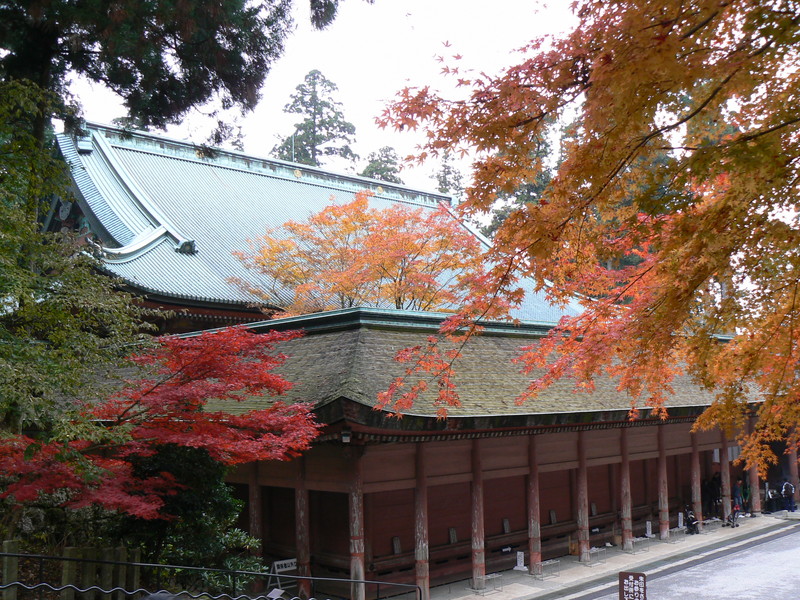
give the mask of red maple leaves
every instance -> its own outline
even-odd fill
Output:
[[[299,332],[255,334],[244,328],[231,328],[187,338],[167,337],[159,339],[155,347],[131,359],[149,371],[146,377],[131,382],[119,394],[100,403],[87,404],[43,440],[39,436],[19,435],[0,440],[0,471],[10,476],[2,497],[12,497],[17,503],[28,503],[57,493],[57,503],[72,508],[96,505],[146,519],[163,518],[159,511],[165,494],[174,493],[176,485],[172,475],[164,472],[144,480],[134,477],[133,461],[154,453],[157,447],[169,444],[204,449],[214,460],[227,465],[263,460],[286,460],[308,448],[318,429],[307,405],[272,402],[264,409],[236,412],[236,404],[259,396],[278,395],[288,390],[292,385],[273,371],[286,357],[275,352],[275,344],[301,336]]]

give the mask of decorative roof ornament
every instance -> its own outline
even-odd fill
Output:
[[[186,254],[193,254],[197,253],[196,243],[195,240],[184,240],[179,243],[175,245],[175,251],[179,253]]]

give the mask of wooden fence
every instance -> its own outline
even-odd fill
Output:
[[[88,548],[66,547],[60,557],[14,556],[19,553],[19,541],[7,540],[2,543],[2,585],[7,586],[13,583],[24,584],[10,587],[4,587],[2,591],[2,600],[19,600],[20,592],[43,582],[49,582],[52,586],[62,588],[58,593],[59,600],[125,600],[126,594],[121,590],[136,590],[140,588],[141,569],[136,565],[140,559],[139,550],[129,551],[125,547],[113,548]],[[116,592],[102,593],[119,588]]]

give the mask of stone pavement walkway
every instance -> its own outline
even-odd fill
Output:
[[[522,571],[503,571],[496,577],[488,580],[486,593],[477,594],[469,588],[469,580],[431,588],[431,600],[480,600],[484,598],[491,600],[564,600],[581,597],[617,583],[619,571],[645,572],[649,578],[661,571],[694,561],[703,556],[713,554],[721,549],[729,549],[752,544],[757,540],[767,538],[787,528],[800,527],[800,512],[790,513],[782,512],[751,518],[741,517],[738,522],[740,526],[735,528],[723,527],[698,535],[678,535],[671,541],[652,540],[644,547],[633,554],[623,552],[616,546],[592,554],[598,558],[591,566],[579,562],[575,556],[560,557],[558,564],[545,569],[544,579],[537,579]]]

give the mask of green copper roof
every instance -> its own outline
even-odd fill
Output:
[[[276,227],[289,220],[303,220],[333,202],[349,203],[358,191],[368,189],[374,193],[371,206],[381,209],[396,203],[433,208],[450,199],[446,196],[354,176],[337,174],[316,168],[226,151],[203,152],[193,145],[149,134],[131,132],[89,123],[87,137],[76,139],[65,134],[57,138],[62,153],[70,165],[76,195],[91,228],[100,240],[106,269],[134,288],[153,297],[224,306],[263,305],[266,301],[247,292],[230,280],[238,279],[265,291],[271,285],[255,271],[246,269],[232,253],[249,249],[248,240],[263,234],[267,227]],[[555,323],[564,313],[575,314],[578,308],[557,309],[546,302],[543,295],[531,291],[522,309],[515,316],[525,320]],[[275,291],[267,303],[282,306],[288,301],[285,292]]]

